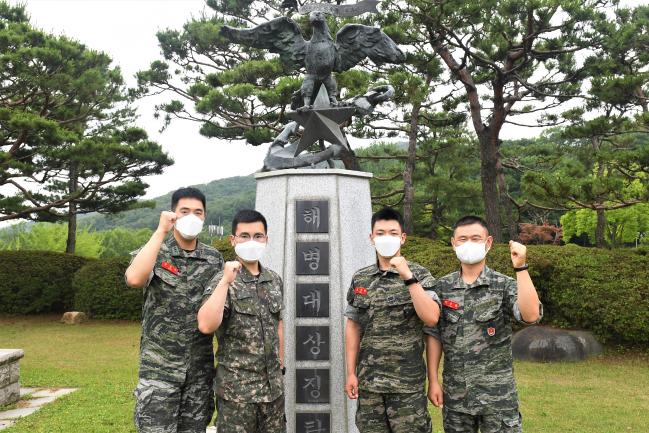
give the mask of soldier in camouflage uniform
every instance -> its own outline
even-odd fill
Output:
[[[283,286],[281,278],[274,272],[262,266],[259,262],[267,243],[267,226],[265,218],[258,212],[251,210],[244,210],[237,213],[233,221],[231,241],[237,256],[237,261],[227,262],[222,270],[208,286],[204,294],[204,303],[198,314],[199,329],[207,335],[217,331],[218,343],[218,361],[216,381],[217,415],[216,428],[218,433],[286,433],[286,420],[284,410],[283,373],[283,334],[282,330]]]
[[[132,287],[143,288],[144,293],[139,378],[136,390],[135,424],[139,433],[191,433],[204,432],[213,415],[214,409],[212,388],[214,373],[213,338],[198,332],[196,317],[204,289],[223,265],[222,255],[215,249],[198,241],[197,236],[200,232],[205,215],[205,196],[195,188],[181,188],[172,195],[172,212],[162,212],[158,228],[144,247],[133,253],[134,257],[125,275],[127,284]],[[173,235],[165,238],[173,227]]]
[[[526,248],[519,243],[510,242],[511,259],[517,275],[516,281],[485,266],[485,257],[493,241],[489,235],[486,223],[481,218],[470,216],[460,219],[454,228],[452,243],[461,263],[461,271],[452,273],[436,281],[435,289],[443,305],[442,316],[437,326],[425,329],[427,336],[429,375],[429,397],[435,406],[442,406],[445,433],[520,433],[522,429],[522,418],[519,412],[518,400],[513,372],[513,362],[511,344],[513,322],[528,324],[536,323],[542,318],[542,306],[528,272],[526,262]],[[437,372],[442,351],[444,355],[443,390],[438,380]]]
[[[377,250],[377,263],[359,270],[355,273],[347,296],[348,306],[345,312],[347,319],[345,340],[347,363],[347,376],[345,391],[350,399],[358,399],[356,425],[361,433],[430,433],[432,429],[424,386],[426,378],[426,367],[424,361],[424,324],[431,326],[436,324],[440,313],[439,300],[432,288],[434,280],[429,271],[415,263],[406,261],[399,253],[406,237],[403,228],[403,219],[399,213],[390,208],[384,208],[373,215],[371,239]]]

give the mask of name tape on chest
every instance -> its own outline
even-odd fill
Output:
[[[364,287],[355,287],[354,289],[354,293],[358,295],[364,296],[367,295],[368,291],[368,289]]]
[[[175,266],[172,264],[168,262],[165,261],[161,263],[161,267],[166,270],[176,275],[178,275],[180,274],[180,270]]]
[[[442,301],[443,306],[454,310],[458,310],[460,306],[459,303],[456,302],[451,300],[446,299]]]

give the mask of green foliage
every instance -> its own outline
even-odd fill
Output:
[[[439,127],[431,138],[421,140],[417,146],[417,157],[413,177],[414,191],[413,210],[414,234],[432,238],[448,238],[450,234],[450,227],[462,216],[469,214],[481,214],[483,209],[480,199],[479,158],[477,145],[461,128]],[[405,145],[385,144],[376,144],[357,151],[357,156],[362,161],[361,168],[376,175],[371,181],[371,189],[375,211],[386,205],[401,206],[404,188],[403,174],[404,170]],[[386,159],[371,159],[377,157]]]
[[[75,40],[46,33],[32,27],[22,5],[12,7],[4,0],[0,0],[0,82],[2,86],[0,107],[0,220],[24,218],[41,221],[54,221],[93,211],[112,212],[148,204],[136,201],[145,193],[147,185],[141,180],[144,176],[161,173],[163,168],[173,162],[156,143],[149,141],[144,130],[132,126],[135,114],[128,105],[129,99],[119,68],[111,66],[112,59],[104,53],[92,50]]]
[[[92,261],[81,257],[60,253],[36,251],[0,251],[0,300],[0,313],[25,314],[58,313],[69,310],[73,304],[74,293],[72,285],[73,274],[84,265]]]
[[[137,320],[141,318],[143,295],[141,290],[130,288],[125,284],[124,274],[130,261],[128,257],[115,258],[91,262],[80,269],[73,277],[72,286],[75,293],[74,300],[74,310],[85,312],[95,319],[114,319]]]
[[[649,347],[649,265],[649,256],[646,249],[607,250],[572,246],[559,247],[547,246],[528,246],[528,261],[531,275],[544,306],[545,314],[543,323],[562,327],[585,329],[594,332],[602,341],[633,346]],[[423,239],[410,237],[403,250],[404,256],[427,267],[436,278],[459,269],[459,263],[450,247]],[[515,278],[507,245],[496,244],[488,254],[488,265],[494,269]]]
[[[101,258],[124,257],[147,242],[152,233],[152,229],[131,229],[120,227],[103,231],[95,231],[88,227],[77,230],[77,255],[90,258]],[[0,250],[33,250],[59,252],[64,252],[66,247],[67,226],[63,224],[43,223],[20,223],[0,230]]]
[[[508,184],[513,197],[520,202],[519,211],[522,216],[538,223],[551,222],[557,225],[562,214],[569,211],[565,218],[568,235],[563,235],[567,242],[574,235],[593,233],[590,241],[604,247],[606,239],[611,246],[617,246],[630,241],[628,232],[625,236],[622,230],[634,230],[632,226],[626,223],[641,207],[627,212],[623,208],[645,203],[649,200],[649,182],[642,166],[642,155],[649,154],[649,134],[611,134],[610,126],[602,127],[602,122],[575,125],[563,130],[551,130],[534,139],[518,140],[504,143],[501,149],[505,166],[513,169],[508,177]],[[591,229],[596,208],[604,212],[601,241],[596,243],[595,228]],[[610,216],[616,220],[608,224],[604,220]],[[602,134],[586,138],[584,134]],[[583,228],[577,229],[576,223]],[[573,212],[581,209],[577,215]]]
[[[0,250],[26,250],[60,252],[64,252],[66,248],[67,231],[68,231],[67,225],[59,223],[38,223],[32,224],[24,223],[20,223],[0,231]],[[101,240],[101,235],[86,228],[77,231],[77,239],[76,254],[83,257],[96,258],[100,257],[102,249]]]
[[[649,61],[649,52],[645,49],[649,36],[649,7],[640,6],[634,9],[616,8],[611,14],[603,15],[592,21],[592,48],[586,59],[581,74],[590,80],[589,95],[584,106],[569,110],[562,116],[569,124],[561,132],[545,136],[552,156],[548,159],[538,158],[538,165],[519,165],[525,172],[522,178],[523,193],[538,205],[568,210],[589,209],[576,216],[566,216],[567,221],[584,222],[577,233],[591,234],[592,211],[599,210],[593,242],[600,246],[605,246],[607,237],[611,247],[629,241],[630,233],[624,233],[624,226],[631,227],[628,223],[631,212],[625,213],[621,208],[649,202],[649,137],[646,119],[648,109],[649,75],[646,68]],[[605,220],[609,217],[617,219],[610,224]],[[569,232],[573,227],[568,223]],[[590,111],[593,115],[583,115]]]
[[[225,238],[221,240],[214,240],[211,245],[216,248],[223,256],[225,261],[229,261],[236,260],[236,255],[233,248],[230,243],[229,239]]]
[[[99,233],[101,238],[101,249],[100,258],[107,258],[126,257],[131,252],[139,248],[149,240],[153,232],[152,230],[146,228],[140,229],[128,229],[121,227],[117,227],[111,230],[107,230]]]
[[[547,298],[555,313],[553,320],[557,323],[591,330],[605,341],[641,345],[645,347],[649,346],[649,302],[647,282],[649,281],[649,264],[647,255],[636,254],[631,250],[593,250],[577,247],[570,247],[554,262],[552,283]]]
[[[605,231],[608,244],[613,247],[618,247],[635,242],[640,239],[640,234],[649,232],[649,204],[638,204],[633,206],[614,210],[606,211],[606,218]],[[587,209],[583,209],[568,212],[561,217],[561,222],[564,232],[564,241],[569,242],[571,238],[583,235],[587,236],[591,244],[595,244],[595,233],[597,222],[597,216],[595,211]]]
[[[156,116],[162,116],[166,127],[173,119],[188,117],[200,123],[200,133],[207,137],[226,139],[245,139],[249,144],[254,145],[270,142],[284,122],[280,115],[290,103],[293,92],[299,89],[301,81],[297,79],[297,73],[287,69],[278,58],[261,50],[244,47],[231,43],[219,34],[221,27],[225,24],[237,27],[250,26],[251,22],[263,22],[269,17],[283,12],[276,1],[250,1],[242,2],[209,0],[207,4],[209,12],[186,23],[181,30],[169,29],[159,32],[157,36],[164,59],[153,61],[148,69],[137,73],[139,93],[156,93],[161,91],[178,98],[161,104],[157,108]]]

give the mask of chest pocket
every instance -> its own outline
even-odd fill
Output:
[[[443,307],[442,322],[442,331],[441,335],[443,344],[453,344],[457,336],[459,328],[463,314],[461,311],[455,310],[448,307]]]
[[[476,306],[475,319],[476,323],[486,341],[493,343],[499,342],[506,337],[504,318],[500,303],[490,302]]]
[[[385,300],[385,306],[390,308],[390,315],[396,319],[400,318],[400,317],[407,320],[412,318],[415,314],[414,306],[409,292],[403,292],[392,295],[388,295]]]
[[[258,315],[258,310],[257,305],[256,298],[255,294],[250,291],[246,290],[237,290],[233,292],[233,296],[231,300],[233,308],[237,313],[242,314],[248,316],[254,316]]]
[[[358,308],[365,309],[369,308],[370,304],[370,301],[367,295],[355,295],[351,304],[355,307]]]
[[[170,271],[164,269],[158,264],[154,270],[154,275],[164,282],[166,284],[173,287],[177,286],[180,281],[180,276],[175,274]]]

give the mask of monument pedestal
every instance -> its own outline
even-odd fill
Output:
[[[346,375],[344,349],[344,336],[346,297],[353,273],[360,268],[371,264],[375,259],[374,250],[370,243],[371,219],[370,173],[333,169],[300,169],[296,170],[282,170],[256,174],[257,186],[256,207],[268,220],[269,247],[261,262],[282,276],[284,284],[284,326],[286,375],[285,380],[287,425],[289,433],[357,433],[354,418],[356,402],[348,400],[344,392]]]

